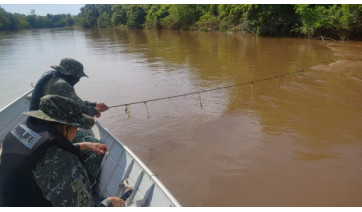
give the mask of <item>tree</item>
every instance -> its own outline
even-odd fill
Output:
[[[194,25],[199,19],[200,15],[199,11],[197,9],[197,5],[193,5],[189,4],[188,5],[182,4],[184,5],[171,5],[169,9],[169,16],[165,17],[162,21],[161,24],[165,29],[169,29],[178,30],[176,29],[186,30],[190,28],[190,26]]]
[[[360,37],[362,29],[362,5],[307,5],[295,5],[295,11],[299,16],[300,20],[300,24],[295,27],[295,31],[296,31],[309,37],[312,37],[313,35],[324,36],[328,35],[334,37],[344,40],[352,36]]]
[[[141,28],[143,25],[145,21],[146,12],[144,10],[141,6],[137,5],[130,5],[127,9],[126,15],[127,19],[127,23],[125,24],[129,27],[134,28]]]
[[[104,11],[97,19],[97,26],[100,28],[104,28],[112,25],[111,20],[111,19],[110,15],[106,12]]]
[[[263,35],[280,35],[291,35],[293,27],[298,20],[297,16],[292,5],[284,4],[281,5],[274,4],[270,5],[246,5],[243,9],[243,13],[241,21],[241,30],[258,34]]]
[[[197,5],[198,9],[202,15],[199,20],[199,21],[196,22],[196,26],[201,30],[203,31],[207,31],[210,30],[215,31],[219,30],[220,24],[220,20],[218,17],[219,12],[218,11],[218,5],[212,4],[210,5],[203,5],[201,6]]]
[[[334,5],[330,7],[330,12],[329,10],[330,15],[331,23],[335,28],[335,31],[341,40],[347,39],[351,36],[357,36],[362,34],[362,6],[360,5],[353,5],[347,4],[349,5]]]
[[[125,25],[126,25],[127,21],[127,13],[126,8],[125,8],[121,5],[112,5],[112,9],[111,9],[113,14],[112,15],[111,21],[114,26]]]
[[[99,15],[98,10],[94,4],[90,5],[89,6],[88,4],[81,8],[80,18],[80,22],[83,27],[88,28],[95,27],[97,22],[97,19]]]
[[[8,16],[8,14],[4,9],[0,7],[0,29],[1,31],[5,30],[9,30],[10,28],[10,24],[11,24],[10,20]]]
[[[148,11],[146,18],[145,27],[148,28],[162,29],[161,21],[166,17],[169,15],[169,5],[152,5]]]

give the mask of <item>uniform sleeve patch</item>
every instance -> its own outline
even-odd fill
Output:
[[[77,201],[77,207],[87,207],[91,206],[91,197],[89,193],[86,189],[82,189],[82,190],[78,192]]]
[[[83,187],[84,185],[82,179],[78,179],[76,180],[71,184],[72,186],[73,191],[76,192],[80,191]]]
[[[26,126],[22,124],[18,125],[18,126],[11,130],[11,132],[20,142],[24,144],[27,148],[32,149],[35,144],[40,140],[41,136],[35,132],[30,129]]]

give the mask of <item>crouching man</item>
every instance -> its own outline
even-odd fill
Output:
[[[84,161],[80,153],[84,150],[92,151],[103,155],[108,149],[106,145],[98,143],[93,143],[89,142],[73,145],[72,141],[78,130],[78,127],[88,129],[92,127],[94,123],[94,118],[88,115],[82,114],[81,109],[74,100],[64,97],[53,95],[46,95],[40,99],[39,110],[26,112],[22,114],[29,116],[23,123],[21,123],[9,132],[4,141],[0,167],[0,206],[65,206],[69,207],[80,206],[122,206],[124,202],[120,197],[110,197],[103,199],[96,196],[92,191],[91,184]]]

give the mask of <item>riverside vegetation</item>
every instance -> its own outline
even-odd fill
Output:
[[[88,4],[81,8],[81,12],[75,16],[68,14],[38,16],[33,9],[30,15],[15,14],[9,13],[0,7],[0,31],[36,28],[69,27],[67,26],[81,26],[85,28],[93,28],[118,27],[175,30],[225,31],[242,31],[259,35],[268,36],[295,36],[313,38],[322,36],[340,40],[361,40],[362,30],[362,5],[348,4],[331,4],[317,5],[299,4],[295,5],[287,4],[273,4],[269,5],[253,4],[173,4],[134,5]]]

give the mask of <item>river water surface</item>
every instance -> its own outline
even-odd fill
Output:
[[[240,33],[222,33],[167,31],[115,30],[48,29],[28,31],[0,33],[0,108],[4,107],[19,96],[29,90],[42,74],[65,57],[72,57],[83,63],[88,78],[84,78],[75,86],[78,94],[84,100],[103,102],[110,106],[170,96],[262,79],[304,70],[300,73],[288,76],[241,86],[177,98],[130,106],[130,119],[122,107],[109,109],[98,120],[128,146],[159,178],[183,206],[362,206],[362,42],[337,42],[291,38],[268,38]]]

